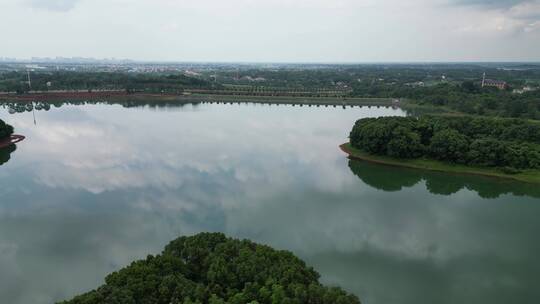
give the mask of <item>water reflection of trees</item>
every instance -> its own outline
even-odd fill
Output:
[[[16,151],[16,145],[11,145],[9,146],[4,148],[0,148],[0,166],[4,165],[6,163],[10,160],[11,156],[12,153]]]
[[[349,160],[349,167],[354,174],[358,177],[366,184],[377,189],[390,192],[412,187],[424,180],[427,189],[431,194],[447,195],[451,195],[463,189],[466,189],[477,192],[480,197],[485,198],[497,198],[504,194],[511,194],[521,196],[527,196],[540,198],[540,189],[530,184],[508,180],[469,175],[461,175],[430,171],[396,167],[381,165],[363,161],[353,160]]]
[[[197,105],[203,102],[198,101],[175,101],[155,99],[148,98],[150,99],[138,100],[125,99],[111,100],[73,100],[51,101],[46,102],[42,101],[38,101],[34,102],[30,101],[26,102],[0,102],[0,107],[7,109],[11,114],[35,111],[49,111],[53,108],[60,108],[67,105],[94,105],[98,104],[115,105],[119,105],[126,108],[146,107],[155,108],[180,108],[190,104]]]
[[[103,100],[97,99],[88,100],[76,99],[69,100],[45,101],[0,101],[0,107],[5,108],[12,114],[35,111],[48,111],[54,108],[60,108],[67,105],[94,105],[98,104],[113,105],[119,105],[125,108],[131,108],[144,107],[160,109],[161,108],[182,108],[189,105],[196,106],[203,104],[261,104],[273,106],[283,106],[316,107],[350,108],[359,107],[397,109],[396,105],[382,105],[375,102],[372,104],[366,103],[356,104],[352,103],[346,104],[344,100],[324,102],[324,100],[311,102],[302,100],[286,99],[251,100],[249,99],[225,99],[198,97],[183,97],[179,98],[173,97],[159,97],[146,96],[142,97],[119,97],[112,99]]]

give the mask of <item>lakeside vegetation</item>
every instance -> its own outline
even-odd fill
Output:
[[[220,233],[202,233],[191,237],[181,237],[169,243],[161,254],[156,256],[149,256],[144,260],[134,262],[129,266],[106,277],[104,285],[93,291],[76,297],[61,304],[125,304],[130,303],[183,304],[298,304],[304,303],[323,304],[360,304],[358,298],[336,287],[325,287],[319,283],[319,274],[290,252],[275,250],[268,246],[257,244],[247,240],[231,239]]]
[[[359,119],[350,133],[350,145],[343,146],[352,156],[367,160],[394,165],[398,165],[416,168],[452,172],[458,172],[511,178],[529,182],[540,182],[540,124],[523,120],[464,116],[458,117],[434,116],[424,116],[419,118],[405,117],[387,117]]]
[[[215,72],[211,75],[216,75],[219,83],[242,86],[242,90],[255,95],[266,88],[278,88],[282,91],[310,92],[314,95],[319,91],[339,92],[338,96],[347,97],[380,98],[392,98],[403,99],[418,105],[441,107],[467,114],[534,119],[540,119],[540,66],[536,64],[495,64],[375,64],[353,65],[293,65],[274,68],[248,67]],[[503,90],[491,87],[482,87],[482,77],[485,72],[488,78],[505,81],[508,87]]]
[[[69,90],[124,90],[130,93],[136,92],[159,93],[165,92],[170,93],[180,93],[187,88],[209,89],[215,87],[215,85],[205,80],[187,76],[182,74],[158,73],[137,73],[115,72],[52,71],[48,72],[31,72],[31,89],[28,83],[28,76],[26,72],[18,71],[10,71],[12,72],[0,73],[0,92],[15,92],[19,94],[27,93],[31,90],[40,91]]]
[[[423,87],[407,90],[398,95],[421,105],[443,106],[453,110],[468,114],[496,116],[503,117],[532,119],[536,120],[540,120],[540,90],[526,92],[519,94],[513,93],[511,89],[504,90],[500,90],[496,88],[482,88],[479,82],[466,81],[460,84],[441,84],[431,87]]]
[[[341,65],[280,65],[268,67],[263,65],[216,65],[184,66],[180,65],[160,66],[161,71],[137,72],[150,69],[145,65],[135,68],[121,67],[105,72],[87,65],[74,72],[70,66],[58,71],[55,67],[48,67],[30,72],[32,80],[32,90],[44,91],[65,90],[121,90],[127,93],[172,94],[198,94],[254,98],[261,97],[271,100],[282,98],[377,98],[400,99],[408,104],[433,107],[468,114],[533,119],[540,120],[540,64],[487,64],[389,64]],[[26,70],[0,70],[0,92],[15,92],[21,94],[30,91]],[[482,77],[485,72],[489,78],[506,82],[507,88],[502,90],[492,87],[482,87]]]
[[[14,128],[10,125],[5,123],[4,121],[0,119],[0,140],[10,137],[13,133],[14,132]]]

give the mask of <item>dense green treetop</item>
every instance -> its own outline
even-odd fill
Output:
[[[8,137],[12,135],[14,131],[13,127],[12,126],[7,124],[2,120],[0,118],[0,140]]]
[[[350,141],[352,146],[372,154],[389,156],[397,158],[411,158],[426,157],[454,163],[494,167],[501,167],[509,169],[540,169],[540,124],[520,119],[509,119],[463,116],[458,117],[442,116],[425,116],[420,118],[408,117],[387,117],[359,119],[350,134]]]
[[[180,74],[144,73],[110,72],[84,72],[58,71],[52,72],[32,72],[31,75],[32,90],[44,91],[53,90],[88,90],[111,89],[127,90],[131,92],[139,91],[152,92],[179,92],[186,88],[210,88],[214,85],[208,81]],[[6,73],[0,73],[0,91],[16,92],[21,93],[29,91],[30,88],[27,82],[27,73],[14,71]]]
[[[63,303],[68,304],[106,304],[141,303],[174,304],[202,303],[215,304],[244,304],[248,303],[271,304],[303,303],[324,304],[356,304],[360,303],[356,296],[350,295],[338,288],[325,287],[318,282],[319,274],[290,252],[277,250],[245,240],[230,239],[219,233],[203,233],[190,237],[181,237],[171,242],[160,255],[148,257],[144,260],[134,262],[129,266],[106,277],[104,285],[95,290]]]

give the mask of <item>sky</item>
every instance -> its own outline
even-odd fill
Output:
[[[329,63],[471,61],[540,61],[540,0],[256,0],[13,0],[0,0],[0,26],[2,33],[0,44],[0,57],[28,58],[33,57],[86,57],[128,59],[150,61],[244,62],[324,62]]]

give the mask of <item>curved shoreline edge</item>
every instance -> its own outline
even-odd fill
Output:
[[[461,174],[482,176],[501,179],[511,180],[533,184],[540,184],[540,170],[528,170],[515,174],[506,174],[493,168],[472,167],[461,165],[454,165],[431,159],[410,159],[403,160],[382,156],[372,155],[354,148],[349,143],[345,143],[339,146],[342,151],[348,155],[350,159],[360,160],[383,165],[408,168],[413,169],[434,171],[452,174]]]
[[[21,135],[12,135],[8,138],[0,140],[0,149],[3,148],[9,147],[9,146],[20,142],[24,140],[25,138],[25,136]]]

